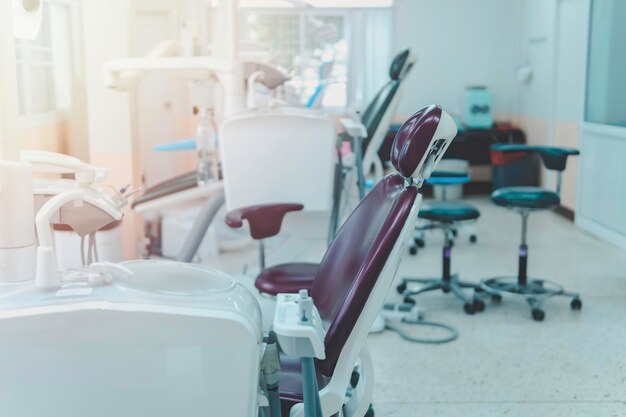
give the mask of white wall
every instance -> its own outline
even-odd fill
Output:
[[[461,111],[464,88],[469,85],[487,85],[494,95],[494,109],[497,114],[507,115],[516,112],[516,69],[520,62],[520,36],[522,0],[395,0],[393,50],[409,46],[418,57],[418,62],[409,78],[398,110],[399,114],[410,114],[425,105],[433,103],[440,104],[451,111]]]

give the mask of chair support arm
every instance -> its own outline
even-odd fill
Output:
[[[264,204],[245,207],[233,210],[227,213],[226,218],[226,224],[232,228],[239,228],[243,226],[243,220],[247,220],[249,224],[252,238],[258,240],[270,237],[277,235],[280,231],[284,217],[288,213],[303,210],[304,205],[295,203],[277,203],[275,204]]]

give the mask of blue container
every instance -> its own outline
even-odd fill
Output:
[[[487,88],[483,86],[474,86],[472,87],[467,87],[465,93],[465,105],[464,122],[466,127],[472,129],[487,129],[492,127],[494,123],[493,114],[493,100],[491,94]]]

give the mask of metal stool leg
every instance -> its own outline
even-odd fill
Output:
[[[531,210],[521,210],[520,213],[522,218],[521,237],[521,241],[519,247],[519,255],[518,274],[514,277],[497,277],[484,280],[481,284],[481,290],[490,295],[495,302],[499,302],[503,295],[507,294],[520,297],[526,300],[531,310],[532,318],[536,321],[542,321],[545,317],[545,313],[541,307],[544,300],[551,297],[558,296],[563,296],[573,298],[570,305],[573,310],[579,310],[583,307],[578,293],[565,291],[562,286],[554,282],[543,279],[536,279],[528,277],[528,254],[527,233],[528,217]]]

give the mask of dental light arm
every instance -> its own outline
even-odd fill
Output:
[[[90,184],[96,182],[102,182],[106,179],[108,172],[106,168],[100,167],[86,163],[76,158],[66,155],[52,152],[40,151],[22,151],[22,160],[30,162],[33,172],[46,173],[73,174],[76,180],[80,184]]]

